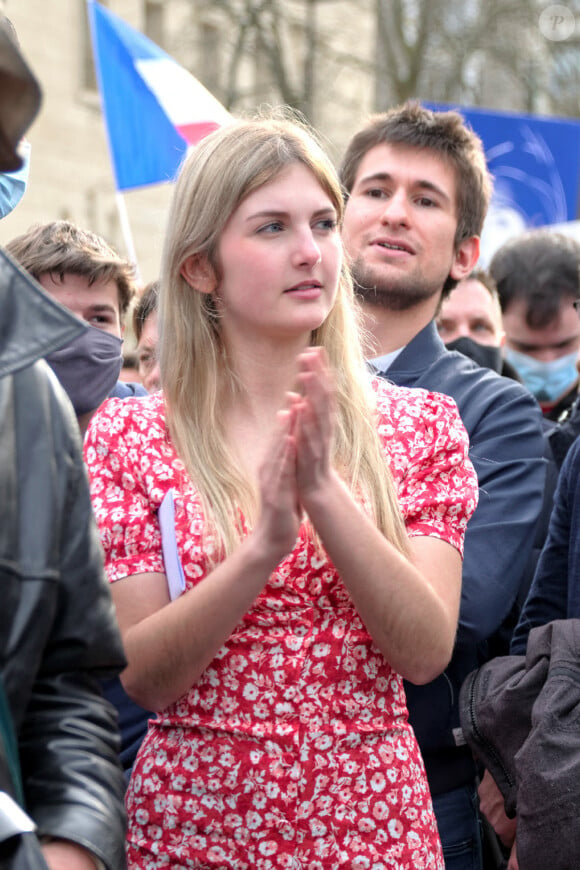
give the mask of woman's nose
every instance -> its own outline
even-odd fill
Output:
[[[296,258],[299,263],[310,266],[315,265],[321,261],[321,252],[318,244],[311,231],[308,231],[301,235],[296,252]]]

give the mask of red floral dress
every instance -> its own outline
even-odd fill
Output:
[[[130,868],[231,868],[235,870],[368,870],[444,868],[423,762],[408,719],[402,680],[374,646],[331,562],[313,547],[302,530],[293,552],[275,570],[262,593],[197,683],[153,721],[139,753],[128,790],[128,860]],[[170,487],[174,493],[176,539],[188,589],[203,581],[209,568],[202,544],[203,519],[198,494],[186,475],[166,432],[162,395],[142,399],[110,400],[93,420],[84,446],[110,581],[142,572],[164,572],[157,509]],[[393,473],[409,535],[437,535],[462,551],[464,528],[477,500],[476,476],[467,455],[467,438],[452,399],[420,390],[404,390],[374,379],[380,419],[379,432]]]

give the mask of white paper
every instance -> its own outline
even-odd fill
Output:
[[[158,516],[161,533],[163,558],[164,560],[169,592],[172,601],[185,591],[185,578],[178,551],[175,532],[175,512],[173,491],[169,490],[165,496],[159,508]]]

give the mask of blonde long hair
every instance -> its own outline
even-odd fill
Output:
[[[294,119],[273,117],[237,121],[207,136],[186,158],[177,181],[170,212],[161,268],[159,306],[161,331],[160,363],[169,432],[177,452],[200,493],[203,509],[225,553],[230,553],[243,534],[240,515],[250,527],[257,515],[258,501],[255,483],[247,478],[228,446],[221,413],[222,398],[237,380],[229,367],[220,337],[220,326],[211,295],[194,290],[180,274],[185,259],[198,253],[206,257],[220,281],[218,246],[225,223],[246,196],[276,178],[285,168],[298,162],[309,168],[331,200],[341,222],[343,211],[342,191],[331,162],[307,126]],[[347,267],[343,264],[335,305],[324,323],[312,333],[311,344],[325,347],[336,382],[337,422],[333,448],[333,464],[356,493],[369,504],[379,529],[401,552],[407,552],[407,539],[390,472],[376,432],[373,395],[361,346],[359,316]]]

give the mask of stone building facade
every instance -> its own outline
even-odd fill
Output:
[[[28,189],[17,209],[0,223],[0,243],[4,243],[37,221],[67,218],[102,235],[125,257],[129,253],[121,223],[98,93],[95,82],[85,0],[0,0],[0,6],[16,28],[23,52],[40,81],[44,94],[42,110],[30,131],[32,158]],[[357,121],[371,109],[372,88],[368,86],[368,68],[357,56],[365,57],[365,46],[373,44],[368,11],[372,4],[355,0],[284,0],[285,25],[283,50],[290,80],[299,92],[309,46],[316,61],[308,70],[316,79],[316,102],[308,108],[334,157],[338,156]],[[223,102],[228,95],[233,66],[232,59],[244,20],[226,19],[215,10],[219,4],[197,0],[102,0],[113,12],[150,37],[190,70]],[[157,274],[171,186],[166,184],[128,192],[123,197],[142,281],[152,280]],[[246,44],[244,56],[235,69],[235,103],[231,111],[246,110],[260,103],[282,102],[273,92],[259,44],[251,51]],[[346,24],[356,20],[356,41]],[[309,4],[317,16],[316,21],[306,15]],[[307,41],[316,32],[316,47]],[[235,14],[236,0],[229,4]]]
[[[404,2],[395,5],[406,10],[405,21],[395,21],[392,0],[99,0],[129,24],[144,33],[192,73],[234,114],[265,104],[289,103],[301,107],[320,133],[332,157],[338,161],[347,141],[376,105],[385,108],[408,96],[518,111],[550,109],[543,101],[547,83],[526,92],[529,75],[521,71],[535,69],[535,78],[548,75],[548,41],[540,34],[538,12],[543,0],[523,0],[500,6],[493,32],[482,29],[488,43],[479,47],[469,12],[472,6],[487,10],[487,4],[465,4],[458,0],[430,0],[424,3]],[[126,257],[131,253],[122,226],[94,72],[85,0],[0,0],[0,8],[13,20],[23,49],[44,90],[44,105],[28,136],[33,146],[29,187],[17,209],[0,223],[0,244],[36,222],[66,217],[101,234]],[[157,277],[172,185],[164,184],[125,193],[121,201],[126,210],[138,266],[144,283]],[[399,43],[393,54],[391,37],[401,25],[399,40],[412,40],[419,10],[433,18],[430,44],[421,48]],[[401,90],[405,69],[413,58],[420,60],[421,75],[409,95]],[[502,36],[503,63],[493,59],[489,47],[497,48],[498,34]],[[378,9],[383,9],[388,32],[380,31]]]

